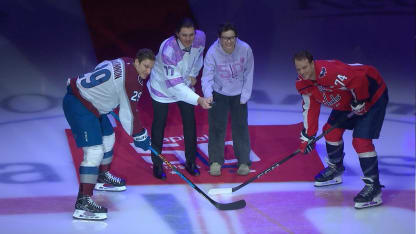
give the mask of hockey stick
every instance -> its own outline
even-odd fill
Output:
[[[234,210],[243,208],[247,205],[246,204],[245,200],[240,200],[230,203],[219,203],[210,198],[208,195],[203,192],[200,188],[190,181],[187,177],[177,170],[177,168],[173,165],[161,154],[157,153],[155,149],[150,146],[150,150],[155,154],[159,156],[163,161],[165,163],[177,174],[184,180],[193,188],[205,197],[212,204],[217,208],[221,210]]]
[[[211,198],[198,187],[193,183],[184,175],[176,169],[176,167],[171,164],[162,154],[157,153],[157,151],[151,146],[150,145],[150,150],[155,154],[159,156],[171,169],[183,179],[193,188],[196,190],[206,198],[212,204],[217,208],[220,210],[234,210],[243,208],[247,205],[246,204],[245,200],[240,200],[230,203],[225,203],[227,204],[217,202],[215,201]],[[113,112],[110,112],[111,115],[120,122],[120,120],[117,114]]]
[[[262,176],[270,172],[279,166],[299,153],[301,152],[298,148],[297,150],[290,154],[290,155],[275,163],[270,167],[255,176],[252,177],[241,184],[235,187],[231,188],[218,188],[211,189],[207,192],[212,195],[219,194],[229,194],[234,192],[238,190],[257,179],[258,179]],[[343,120],[336,123],[328,129],[322,133],[310,142],[308,145],[314,144],[317,141],[336,128],[342,123],[343,123],[352,117],[355,114],[352,112],[347,115],[347,118]]]

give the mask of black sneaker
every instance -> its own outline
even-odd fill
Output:
[[[117,192],[126,190],[126,186],[125,185],[126,183],[124,179],[117,177],[113,175],[108,171],[104,173],[101,173],[98,177],[97,182],[94,189],[96,190],[105,191],[115,191]]]
[[[193,176],[199,176],[200,174],[200,172],[195,162],[190,163],[186,162],[185,167],[186,171]]]
[[[365,185],[363,189],[354,197],[355,207],[355,208],[359,209],[364,208],[381,205],[382,203],[381,192],[381,188],[384,187],[379,182],[375,182],[372,178],[365,177],[361,179],[364,181]]]
[[[329,162],[328,163],[328,167],[325,168],[319,173],[315,176],[315,181],[314,186],[318,187],[331,185],[338,184],[342,183],[342,175],[345,170],[345,169],[344,165],[338,166]]]
[[[162,163],[161,165],[157,165],[153,164],[153,176],[158,179],[164,180],[166,179],[166,175],[164,171],[164,170]]]
[[[94,202],[90,196],[86,195],[79,195],[75,204],[75,210],[73,214],[73,218],[77,219],[92,220],[105,220],[107,217],[107,208],[100,206],[96,203]]]

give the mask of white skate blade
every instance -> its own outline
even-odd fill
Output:
[[[333,185],[342,183],[342,177],[340,176],[336,177],[334,179],[322,182],[315,181],[314,185],[315,187],[319,187]]]
[[[368,202],[364,202],[360,203],[361,202],[355,202],[354,208],[359,209],[371,207],[381,205],[382,203],[381,193],[379,194],[375,197],[374,197],[372,201]]]
[[[124,191],[126,190],[126,186],[113,186],[109,184],[101,183],[96,183],[94,188],[95,190],[104,191],[108,191],[117,192]]]
[[[232,192],[232,188],[213,188],[215,189],[210,189],[208,192],[208,194],[212,195],[227,194],[231,194]]]
[[[95,220],[100,221],[98,220],[103,220],[107,219],[107,213],[94,213],[83,210],[76,209],[73,214],[73,218],[77,219],[88,220]]]

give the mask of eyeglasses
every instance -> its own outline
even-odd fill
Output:
[[[236,38],[236,36],[231,36],[233,37],[221,37],[220,36],[221,40],[226,41],[234,41]]]

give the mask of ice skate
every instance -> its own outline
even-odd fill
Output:
[[[75,210],[73,214],[73,218],[77,219],[90,220],[105,220],[107,217],[107,208],[100,206],[96,203],[94,202],[90,196],[86,195],[79,195],[76,202],[75,206]]]
[[[101,173],[98,177],[97,182],[94,189],[96,190],[105,191],[113,191],[117,192],[126,190],[125,181],[124,179],[117,177],[113,175],[108,171],[104,173]]]
[[[374,182],[374,180],[370,178],[365,177],[363,178],[362,178],[365,184],[364,188],[354,197],[355,207],[355,208],[359,209],[364,208],[381,205],[382,204],[382,200],[381,195],[382,195],[381,190],[382,184],[381,186],[378,182]]]
[[[342,175],[345,170],[345,167],[341,165],[342,166],[336,166],[336,165],[329,162],[328,163],[328,167],[324,168],[319,174],[315,176],[315,181],[314,186],[318,187],[325,186],[333,185],[342,183]]]

